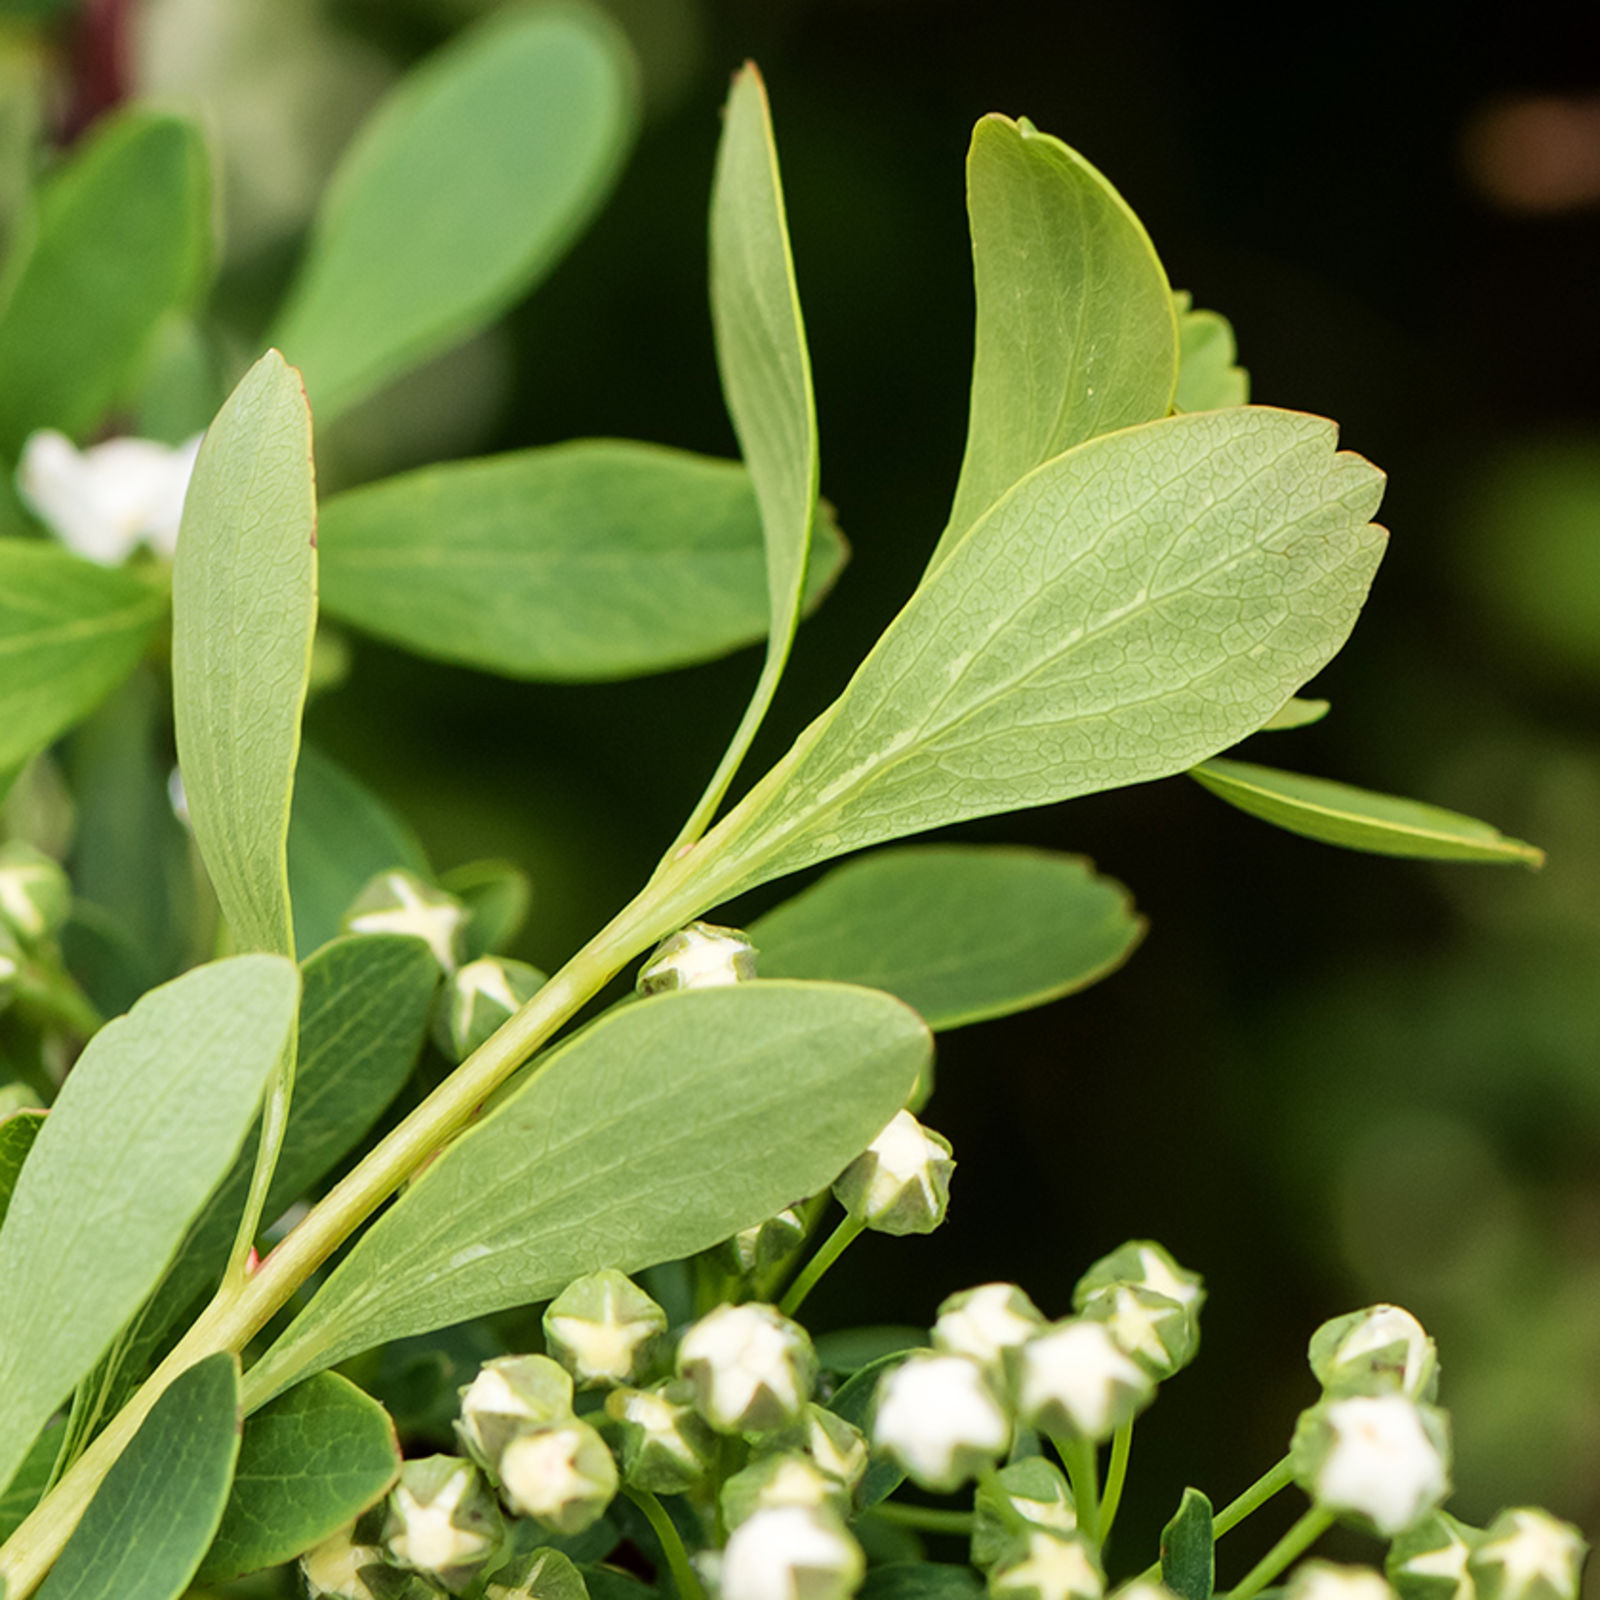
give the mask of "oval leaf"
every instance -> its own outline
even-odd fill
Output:
[[[1209,791],[1243,811],[1290,831],[1322,842],[1371,853],[1404,857],[1541,866],[1545,855],[1539,848],[1506,836],[1485,822],[1413,800],[1367,791],[1341,783],[1230,760],[1212,760],[1194,769],[1191,775]]]
[[[173,668],[177,747],[192,826],[224,915],[239,947],[294,954],[286,860],[289,816],[316,615],[316,513],[311,450],[311,419],[298,375],[273,350],[251,368],[219,413],[202,445],[186,500],[173,574]]]
[[[1163,1529],[1160,1544],[1161,1581],[1181,1600],[1211,1600],[1215,1578],[1213,1512],[1210,1500],[1201,1492],[1191,1487],[1185,1489],[1178,1511]]]
[[[288,1562],[345,1527],[386,1493],[399,1476],[400,1452],[394,1426],[383,1408],[346,1379],[321,1372],[254,1414],[245,1424],[230,1497],[215,1538],[196,1575],[203,1582],[217,1582]]]
[[[749,925],[762,977],[843,981],[885,990],[913,1007],[935,1032],[1033,1007],[1087,986],[1119,967],[1142,937],[1144,926],[1123,886],[1097,875],[1084,858],[1018,847],[928,845],[891,849],[839,867],[811,888]]]
[[[1322,720],[1330,711],[1330,702],[1322,699],[1291,697],[1262,726],[1261,731],[1286,731],[1314,724]]]
[[[607,440],[584,440],[482,460],[431,467],[333,497],[324,508],[320,545],[323,604],[330,614],[422,654],[524,679],[591,680],[635,676],[717,657],[763,636],[770,626],[760,517],[750,477],[740,465],[662,447]],[[825,522],[807,598],[817,600],[843,565],[843,541]]]
[[[3,1223],[25,1161],[45,1119],[44,1111],[22,1109],[0,1119],[0,1226]]]
[[[1180,357],[1178,382],[1173,401],[1174,410],[1186,412],[1244,405],[1249,401],[1249,374],[1235,363],[1236,347],[1233,330],[1228,320],[1216,312],[1193,309],[1189,294],[1180,291],[1173,296],[1178,314]]]
[[[0,1465],[0,1486],[8,1481],[46,1420],[85,1374],[160,1277],[187,1228],[238,1153],[293,1026],[298,990],[297,969],[280,957],[247,955],[201,967],[154,991],[95,1035],[69,1075],[20,1175],[0,1243]]]
[[[551,1054],[527,1083],[443,1153],[359,1242],[250,1378],[253,1398],[270,1394],[302,1375],[386,1340],[553,1295],[575,1277],[607,1265],[628,1272],[700,1251],[828,1184],[875,1136],[904,1101],[931,1049],[928,1034],[916,1014],[884,994],[841,986],[761,983],[659,996],[610,1013]]]
[[[966,174],[977,302],[974,364],[967,443],[950,519],[929,567],[937,565],[986,510],[1034,467],[1093,436],[1165,416],[1170,408],[1178,373],[1178,336],[1174,304],[1166,274],[1142,224],[1109,182],[1077,152],[1026,123],[991,114],[975,125]]]
[[[110,1470],[37,1595],[37,1600],[175,1600],[186,1590],[216,1532],[227,1500],[240,1444],[237,1357],[227,1352],[207,1357],[180,1375],[161,1395],[129,1445]]]
[[[507,11],[462,35],[402,81],[358,134],[329,185],[306,260],[273,339],[303,371],[321,422],[490,322],[550,270],[600,205],[615,179],[633,132],[635,93],[631,60],[618,32],[588,6],[549,5]]]

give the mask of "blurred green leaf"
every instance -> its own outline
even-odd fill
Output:
[[[1181,1600],[1211,1600],[1215,1578],[1213,1516],[1211,1503],[1203,1493],[1191,1487],[1185,1489],[1178,1511],[1163,1529],[1160,1544],[1161,1581]]]
[[[382,1340],[549,1297],[576,1276],[606,1265],[626,1272],[705,1249],[827,1184],[873,1138],[903,1102],[930,1048],[928,1032],[910,1009],[877,992],[828,985],[757,983],[659,996],[611,1012],[547,1057],[533,1076],[445,1150],[354,1248],[251,1376],[259,1397]]]
[[[532,885],[527,873],[510,861],[488,859],[464,864],[441,875],[438,885],[462,901],[468,915],[462,930],[462,964],[488,954],[504,951],[524,926],[532,901]]]
[[[127,1016],[111,1022],[92,1039],[67,1079],[24,1167],[0,1239],[0,1279],[8,1289],[0,1304],[0,1485],[8,1480],[47,1418],[86,1374],[158,1280],[204,1200],[230,1167],[259,1108],[263,1088],[292,1030],[299,985],[294,966],[276,956],[246,955],[196,969],[146,996]]]
[[[245,1424],[230,1496],[215,1538],[196,1575],[202,1581],[216,1582],[287,1562],[345,1527],[386,1493],[400,1473],[400,1450],[394,1427],[384,1409],[345,1378],[321,1372],[250,1416]]]
[[[1173,294],[1178,317],[1180,353],[1178,381],[1172,407],[1181,413],[1245,405],[1249,400],[1249,374],[1236,364],[1236,342],[1229,320],[1215,312],[1193,309],[1189,293],[1180,291]]]
[[[1367,791],[1337,782],[1219,758],[1196,767],[1191,774],[1204,788],[1241,810],[1295,833],[1330,844],[1383,855],[1432,859],[1541,865],[1545,857],[1539,848],[1506,836],[1484,822],[1417,801]]]
[[[3,1225],[24,1162],[45,1119],[44,1111],[22,1109],[0,1118],[0,1225]]]
[[[383,871],[399,867],[430,879],[432,870],[412,828],[356,777],[313,745],[302,744],[297,762],[288,837],[288,874],[297,950],[308,956],[339,935],[343,914],[369,881]]]
[[[1331,708],[1328,700],[1291,697],[1264,723],[1259,731],[1286,731],[1313,724],[1323,719]]]
[[[16,768],[85,716],[128,675],[164,617],[167,599],[161,588],[138,573],[94,565],[59,547],[36,540],[0,539],[0,769]]]
[[[927,1343],[927,1329],[896,1325],[874,1325],[832,1331],[816,1336],[814,1341],[819,1363],[823,1370],[841,1374],[850,1374],[887,1356],[901,1354],[913,1349],[924,1348]]]
[[[38,1600],[175,1600],[185,1592],[216,1531],[226,1503],[240,1445],[237,1356],[226,1352],[209,1355],[180,1375],[159,1398],[130,1444],[111,1468],[38,1592]]]
[[[769,625],[760,518],[749,475],[737,464],[661,447],[620,441],[584,440],[482,460],[431,467],[332,498],[323,509],[320,548],[323,605],[332,615],[423,654],[521,678],[590,680],[632,676],[714,658],[761,637]],[[824,518],[806,599],[818,601],[844,562],[843,542]]]
[[[1145,926],[1122,885],[1098,876],[1084,858],[1018,847],[929,845],[886,850],[836,868],[817,884],[756,921],[747,931],[757,947],[761,977],[845,981],[885,990],[916,1009],[935,1032],[1029,1008],[1085,987],[1119,967],[1139,941]]]
[[[632,62],[620,35],[595,8],[552,3],[536,8],[509,8],[467,32],[407,76],[361,129],[330,183],[307,254],[273,339],[303,371],[320,422],[324,422],[389,381],[488,324],[547,273],[589,221],[617,177],[633,132],[635,100]]]
[[[975,352],[967,443],[950,518],[930,564],[930,572],[996,501],[1039,464],[1097,435],[1167,415],[1178,376],[1178,336],[1173,300],[1163,267],[1141,223],[1110,183],[1077,152],[1026,122],[991,114],[976,123],[966,168],[977,302]]]
[[[41,1499],[50,1482],[62,1437],[62,1425],[58,1422],[46,1428],[34,1442],[26,1457],[10,1481],[0,1493],[0,1545],[5,1542]]]
[[[858,1600],[980,1600],[986,1592],[981,1575],[968,1565],[914,1561],[889,1563],[871,1568],[858,1594]]]
[[[287,871],[287,835],[316,612],[316,516],[309,413],[299,377],[274,350],[254,365],[231,395],[206,436],[188,493],[173,574],[173,672],[177,746],[192,825],[222,910],[239,948],[295,953]]]
[[[911,597],[839,698],[719,826],[702,895],[719,899],[832,856],[951,822],[1173,775],[1254,731],[1337,652],[1351,629],[1383,550],[1385,532],[1367,523],[1381,496],[1382,476],[1360,456],[1333,452],[1335,427],[1324,419],[1259,407],[1175,417],[1091,441],[1039,468],[989,511]]]

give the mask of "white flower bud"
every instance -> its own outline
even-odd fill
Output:
[[[1535,1507],[1504,1511],[1485,1529],[1470,1558],[1469,1568],[1481,1600],[1576,1600],[1588,1547],[1576,1528]]]
[[[461,1415],[455,1429],[465,1448],[480,1466],[493,1473],[500,1454],[512,1437],[527,1425],[563,1421],[572,1414],[573,1389],[571,1376],[558,1363],[542,1355],[519,1355],[494,1358],[483,1364],[472,1384],[461,1390]]]
[[[436,1456],[405,1463],[399,1483],[390,1494],[383,1543],[391,1562],[435,1576],[450,1588],[486,1561],[499,1543],[503,1525],[498,1512],[472,1464],[459,1458]]]
[[[1198,1350],[1198,1319],[1185,1307],[1169,1297],[1141,1285],[1117,1284],[1090,1296],[1081,1313],[1085,1319],[1104,1323],[1120,1348],[1158,1382],[1171,1376],[1191,1361]]]
[[[608,1387],[646,1379],[668,1324],[664,1310],[622,1273],[608,1268],[576,1279],[548,1307],[542,1319],[547,1351],[570,1372],[578,1388]]]
[[[617,1425],[621,1438],[621,1463],[625,1480],[632,1486],[658,1494],[682,1493],[704,1478],[716,1453],[716,1437],[689,1402],[689,1386],[673,1381],[645,1390],[626,1388],[613,1390],[606,1400],[606,1414]]]
[[[63,869],[55,860],[23,842],[14,840],[0,846],[0,919],[23,945],[34,945],[57,932],[66,919],[71,903],[71,888]]]
[[[1092,1265],[1074,1287],[1073,1309],[1081,1313],[1094,1296],[1120,1285],[1129,1285],[1153,1291],[1177,1302],[1197,1318],[1204,1299],[1203,1281],[1199,1275],[1181,1267],[1161,1245],[1149,1240],[1135,1240],[1127,1242]]]
[[[1399,1307],[1380,1304],[1328,1321],[1317,1330],[1310,1341],[1308,1360],[1319,1382],[1328,1393],[1378,1393],[1393,1390],[1414,1399],[1431,1400],[1437,1388],[1438,1365],[1434,1342],[1413,1315]]]
[[[443,988],[435,1010],[433,1032],[436,1044],[448,1059],[459,1062],[472,1053],[545,984],[547,975],[529,964],[501,957],[483,956],[459,968]]]
[[[1049,1531],[1068,1534],[1077,1528],[1076,1509],[1070,1486],[1059,1468],[1043,1456],[1032,1456],[1010,1463],[980,1485],[974,1497],[974,1521],[970,1552],[973,1565],[985,1569],[1007,1556],[1017,1545],[1016,1518]]]
[[[982,1366],[966,1356],[917,1353],[884,1374],[877,1387],[872,1433],[875,1444],[889,1452],[922,1487],[939,1491],[953,1490],[988,1467],[1007,1449],[1011,1436],[1011,1423]]]
[[[720,1562],[720,1600],[848,1600],[861,1583],[866,1567],[862,1551],[837,1518],[820,1511],[797,1506],[781,1506],[755,1512],[732,1531]]]
[[[1296,1480],[1319,1507],[1365,1519],[1384,1537],[1391,1537],[1412,1525],[1442,1502],[1449,1490],[1447,1423],[1443,1413],[1396,1393],[1328,1398],[1301,1414],[1290,1449]]]
[[[1468,1569],[1470,1554],[1482,1534],[1443,1511],[1437,1511],[1402,1532],[1392,1542],[1385,1561],[1387,1579],[1403,1600],[1475,1600],[1476,1587]]]
[[[562,1422],[529,1426],[514,1436],[501,1452],[497,1465],[502,1494],[508,1507],[517,1515],[530,1516],[557,1534],[572,1535],[590,1526],[603,1515],[618,1490],[617,1465],[603,1439],[588,1423],[572,1418]]]
[[[931,1232],[943,1221],[948,1205],[950,1177],[954,1167],[950,1145],[943,1137],[923,1127],[908,1111],[900,1111],[854,1162],[834,1182],[832,1191],[848,1212],[871,1229],[893,1235]]]
[[[1068,1319],[1052,1326],[1025,1344],[1017,1356],[1019,1414],[1046,1433],[1079,1436],[1097,1441],[1109,1438],[1116,1428],[1128,1421],[1154,1396],[1154,1381],[1120,1347],[1105,1325],[1084,1319]]]
[[[853,1493],[864,1478],[869,1462],[869,1447],[864,1434],[846,1419],[812,1402],[807,1408],[804,1424],[803,1450],[818,1467]]]
[[[791,1506],[830,1511],[841,1518],[849,1513],[849,1495],[841,1481],[825,1473],[804,1454],[788,1451],[767,1455],[730,1477],[723,1486],[720,1498],[725,1525],[732,1529],[759,1511],[781,1506]]]
[[[746,935],[738,930],[696,920],[663,941],[640,970],[636,983],[638,992],[645,996],[676,990],[724,986],[756,978],[756,949]]]
[[[793,1423],[802,1414],[816,1376],[816,1357],[806,1330],[766,1304],[722,1305],[690,1327],[679,1344],[678,1373],[692,1385],[695,1405],[712,1427],[723,1433],[757,1433],[773,1431]]]
[[[804,1220],[796,1207],[788,1207],[771,1218],[739,1232],[726,1243],[734,1270],[747,1275],[765,1272],[787,1259],[804,1241],[806,1232]]]
[[[384,1553],[379,1546],[355,1542],[347,1529],[320,1544],[302,1556],[299,1563],[308,1600],[377,1600],[361,1573],[367,1568],[388,1568]]]
[[[1016,1555],[997,1564],[990,1572],[987,1592],[997,1600],[1100,1600],[1105,1584],[1088,1543],[1078,1534],[1031,1528]]]
[[[1006,1353],[1018,1349],[1045,1326],[1045,1319],[1026,1293],[1014,1284],[992,1283],[952,1295],[940,1304],[932,1334],[933,1346],[941,1351],[966,1355],[999,1373]]]
[[[62,433],[46,429],[32,433],[22,448],[16,478],[18,492],[31,511],[73,552],[98,564],[112,566],[124,563],[141,542],[170,560],[175,551],[184,500],[202,436],[197,435],[175,447],[139,438],[114,438],[80,452]]]
[[[468,913],[458,900],[403,869],[380,873],[364,888],[343,917],[345,931],[357,934],[407,934],[425,940],[445,974],[454,973],[458,960],[460,935]]]
[[[1318,1561],[1300,1563],[1289,1578],[1286,1590],[1286,1600],[1396,1600],[1395,1593],[1383,1576],[1369,1568]]]
[[[1174,1592],[1163,1583],[1156,1580],[1140,1578],[1125,1584],[1113,1592],[1111,1600],[1177,1600]]]

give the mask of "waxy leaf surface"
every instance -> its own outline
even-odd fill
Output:
[[[553,1295],[574,1277],[607,1265],[629,1272],[706,1248],[829,1183],[878,1133],[905,1099],[930,1050],[929,1035],[914,1013],[885,994],[833,985],[760,983],[658,996],[614,1011],[551,1053],[532,1078],[447,1149],[359,1242],[251,1377],[253,1399],[274,1393],[298,1377],[377,1343]]]
[[[94,1036],[69,1075],[23,1167],[0,1238],[0,1396],[0,1486],[8,1481],[47,1419],[85,1375],[162,1275],[192,1221],[239,1151],[293,1027],[300,980],[293,964],[277,956],[246,955],[200,967],[154,991]]]
[[[357,135],[330,183],[308,252],[273,341],[303,370],[320,423],[489,323],[547,273],[581,231],[612,186],[633,133],[635,93],[631,60],[618,32],[590,7],[554,4],[508,10],[470,30],[407,76]]]
[[[749,925],[761,976],[850,982],[885,990],[917,1010],[935,1032],[1029,1008],[1086,986],[1119,967],[1136,945],[1145,927],[1123,886],[1097,875],[1084,858],[1019,847],[924,845],[885,850],[838,867],[812,887]]]
[[[311,452],[311,419],[298,376],[274,350],[253,366],[220,411],[201,449],[186,502],[173,576],[173,668],[177,747],[192,825],[221,907],[239,947],[294,954],[287,867],[289,817],[316,615],[316,511]]]

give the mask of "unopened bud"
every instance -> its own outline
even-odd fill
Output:
[[[356,1542],[347,1528],[309,1551],[300,1558],[299,1564],[308,1600],[377,1600],[364,1576],[364,1570],[388,1566],[383,1550],[376,1545]]]
[[[1010,1444],[1011,1423],[983,1367],[966,1356],[918,1352],[885,1373],[878,1383],[872,1430],[874,1443],[891,1454],[916,1482],[932,1491],[951,1491],[991,1466]]]
[[[742,931],[696,920],[663,941],[640,970],[636,983],[639,994],[648,996],[675,990],[717,987],[755,979],[757,950]]]
[[[625,1388],[613,1390],[606,1400],[606,1413],[620,1433],[622,1473],[628,1485],[657,1494],[682,1493],[705,1478],[716,1453],[716,1436],[690,1402],[689,1386],[673,1380],[644,1390]]]
[[[849,1515],[849,1493],[839,1481],[825,1473],[805,1455],[793,1452],[780,1452],[763,1457],[730,1477],[722,1487],[720,1499],[725,1524],[732,1529],[760,1510],[783,1506],[795,1506],[817,1510],[828,1510],[841,1517]]]
[[[1176,1302],[1197,1318],[1206,1296],[1200,1275],[1181,1267],[1164,1247],[1150,1240],[1131,1240],[1092,1265],[1075,1286],[1072,1304],[1075,1311],[1083,1312],[1093,1296],[1121,1285],[1129,1285],[1154,1291]]]
[[[1370,1568],[1319,1561],[1302,1562],[1289,1577],[1284,1600],[1396,1600],[1395,1593],[1383,1576]]]
[[[1438,1368],[1435,1344],[1414,1316],[1400,1307],[1380,1304],[1328,1321],[1317,1330],[1310,1342],[1308,1357],[1313,1372],[1327,1393],[1372,1394],[1394,1391],[1416,1400],[1431,1400],[1437,1390]]]
[[[873,1230],[895,1235],[932,1232],[944,1219],[948,1204],[950,1178],[955,1165],[948,1140],[924,1127],[909,1112],[901,1110],[833,1184],[833,1192],[849,1214]]]
[[[1163,1381],[1191,1362],[1198,1350],[1198,1319],[1180,1303],[1143,1285],[1117,1284],[1090,1297],[1081,1315],[1087,1320],[1098,1321],[1108,1328],[1119,1347],[1136,1361],[1153,1380]]]
[[[788,1207],[771,1218],[737,1233],[726,1244],[734,1270],[747,1275],[767,1272],[787,1259],[805,1241],[805,1222],[795,1207]]]
[[[556,1362],[542,1355],[517,1355],[494,1358],[483,1364],[473,1383],[461,1391],[461,1415],[455,1429],[465,1448],[478,1464],[493,1474],[500,1454],[512,1437],[528,1425],[561,1421],[572,1415],[573,1389],[571,1376]]]
[[[1402,1600],[1475,1600],[1476,1587],[1468,1568],[1472,1550],[1482,1537],[1482,1533],[1443,1511],[1436,1511],[1393,1538],[1384,1567],[1389,1581]]]
[[[1481,1600],[1576,1600],[1588,1547],[1576,1528],[1535,1507],[1503,1511],[1484,1531],[1471,1556],[1468,1566]]]
[[[55,860],[22,841],[14,840],[0,846],[0,923],[4,923],[24,947],[32,947],[56,933],[65,921],[71,904],[71,888],[65,873]]]
[[[814,1402],[807,1405],[803,1417],[793,1429],[773,1438],[781,1448],[802,1452],[821,1471],[853,1493],[864,1477],[869,1463],[870,1449],[865,1435],[845,1418]]]
[[[838,1518],[828,1513],[799,1506],[782,1506],[758,1511],[739,1524],[730,1535],[720,1565],[721,1600],[848,1600],[860,1585],[866,1569],[863,1553]]]
[[[605,1269],[577,1279],[550,1304],[542,1318],[547,1350],[571,1375],[580,1389],[636,1383],[651,1376],[668,1321],[664,1310],[621,1272]]]
[[[679,1374],[692,1385],[695,1407],[718,1432],[751,1434],[774,1431],[794,1423],[802,1414],[816,1376],[816,1357],[807,1332],[767,1304],[722,1305],[690,1327],[681,1341],[677,1357]]]
[[[1058,1467],[1042,1456],[1032,1456],[1011,1463],[980,1484],[974,1499],[974,1520],[970,1554],[973,1565],[985,1570],[1007,1556],[1017,1544],[1016,1519],[1058,1533],[1071,1533],[1077,1526],[1075,1504],[1069,1484]]]
[[[502,1495],[513,1513],[532,1517],[554,1533],[569,1535],[581,1532],[602,1517],[618,1490],[617,1466],[603,1439],[591,1425],[574,1417],[561,1422],[529,1426],[514,1436],[500,1454],[497,1466]]]
[[[1393,1537],[1423,1518],[1443,1501],[1449,1490],[1449,1428],[1443,1412],[1397,1393],[1326,1398],[1300,1415],[1290,1450],[1295,1479],[1316,1504],[1327,1510],[1353,1516],[1371,1525],[1383,1537]]]
[[[391,1562],[432,1575],[451,1589],[465,1582],[496,1551],[504,1526],[494,1501],[471,1462],[456,1457],[434,1456],[404,1463],[400,1481],[391,1492],[382,1542]]]
[[[1033,1528],[1019,1542],[1017,1552],[994,1566],[989,1573],[988,1594],[998,1600],[1099,1600],[1105,1585],[1091,1548],[1081,1535]]]
[[[379,933],[409,935],[424,939],[445,974],[454,973],[458,962],[460,937],[467,913],[459,901],[405,870],[391,870],[379,874],[367,884],[345,914],[342,924],[347,932],[357,934]]]
[[[1079,1317],[1056,1323],[1025,1344],[1017,1355],[1019,1414],[1046,1433],[1104,1440],[1141,1410],[1154,1395],[1154,1383],[1147,1373],[1125,1353],[1104,1324]]]
[[[939,1306],[931,1340],[936,1349],[966,1355],[991,1369],[994,1376],[1005,1374],[1010,1352],[1014,1352],[1045,1327],[1045,1320],[1026,1292],[1012,1284],[998,1283],[983,1285],[948,1297]]]
[[[24,961],[23,953],[9,927],[0,921],[0,1011],[11,1002]]]
[[[433,1038],[447,1059],[460,1062],[476,1050],[547,982],[545,973],[525,963],[501,957],[484,956],[467,964],[454,973],[442,990],[434,1014]]]

